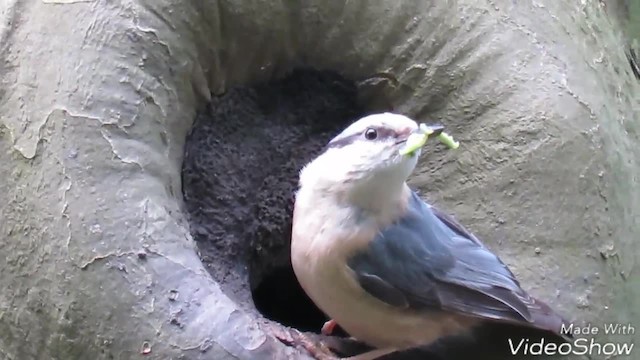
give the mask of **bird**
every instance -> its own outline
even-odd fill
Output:
[[[413,119],[398,113],[385,112],[368,115],[358,119],[329,141],[321,153],[300,169],[293,211],[291,235],[291,264],[300,286],[317,307],[330,319],[323,327],[323,333],[330,333],[336,324],[352,337],[371,346],[374,350],[352,358],[359,360],[373,359],[394,352],[430,344],[442,337],[467,333],[472,328],[486,321],[509,323],[559,334],[567,321],[544,302],[529,295],[503,261],[452,216],[425,201],[406,184],[417,164],[423,148],[405,151],[410,138],[428,133],[434,135],[442,134],[443,126],[421,126]]]

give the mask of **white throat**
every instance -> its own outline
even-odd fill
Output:
[[[373,213],[383,213],[387,209],[391,208],[401,200],[406,184],[406,176],[402,172],[394,171],[396,172],[389,171],[388,173],[380,174],[373,179],[359,184],[355,184],[348,193],[348,198],[349,202],[363,210]]]
[[[413,157],[385,169],[379,170],[369,178],[358,178],[351,172],[359,170],[352,166],[332,154],[328,156],[325,154],[306,166],[300,173],[300,192],[304,192],[306,197],[312,197],[319,201],[327,200],[344,207],[356,207],[375,216],[382,215],[404,200],[404,193],[407,189],[406,181],[417,163],[418,154]],[[370,171],[363,167],[362,171]]]

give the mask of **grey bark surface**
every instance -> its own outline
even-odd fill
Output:
[[[284,2],[216,1],[172,2],[168,1],[8,0],[0,4],[0,252],[5,259],[0,264],[0,359],[126,359],[142,357],[143,349],[149,359],[230,359],[309,358],[305,351],[284,345],[270,332],[271,324],[244,310],[223,292],[201,263],[183,210],[180,175],[185,140],[196,114],[212,97],[236,85],[278,77],[299,64],[338,71],[355,80],[386,72],[398,81],[365,81],[360,85],[370,105],[382,101],[421,121],[440,121],[463,144],[457,152],[443,152],[431,144],[411,182],[426,198],[455,215],[505,260],[529,291],[578,323],[640,323],[640,283],[638,276],[640,217],[638,123],[640,85],[629,69],[620,31],[599,1],[442,1],[306,2],[301,6]]]

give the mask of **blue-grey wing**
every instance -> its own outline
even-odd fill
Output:
[[[406,214],[379,233],[369,246],[349,259],[349,266],[355,273],[361,285],[367,292],[390,305],[419,310],[434,310],[439,309],[492,319],[531,322],[532,318],[529,309],[535,302],[520,286],[513,274],[499,258],[485,247],[479,240],[452,218],[425,203],[417,194],[412,193]]]

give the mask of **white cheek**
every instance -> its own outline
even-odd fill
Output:
[[[413,156],[404,158],[400,165],[401,169],[402,172],[408,176],[413,172],[417,164],[419,158],[421,154],[421,150],[417,150],[415,154]]]
[[[359,164],[363,163],[362,154],[367,154],[360,149],[353,149],[356,151],[344,151],[344,149],[331,149],[303,168],[300,174],[300,185],[303,186],[307,185],[312,186],[320,179],[324,182],[331,183],[342,183],[347,176]]]

